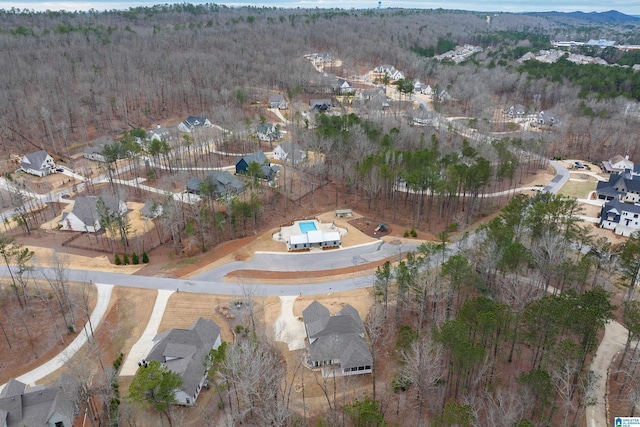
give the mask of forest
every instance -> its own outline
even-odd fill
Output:
[[[0,238],[0,254],[13,276],[2,301],[4,320],[20,326],[36,310],[49,311],[59,341],[88,311],[87,297],[70,292],[62,259],[44,289],[31,277],[33,253],[20,243],[58,212],[40,198],[32,206],[28,196],[39,189],[15,173],[17,156],[43,149],[70,168],[86,148],[105,143],[105,161],[90,172],[107,176],[105,184],[83,188],[88,195],[111,195],[143,201],[150,198],[142,187],[126,187],[121,181],[144,182],[167,194],[185,194],[189,178],[203,178],[196,204],[172,197],[155,197],[163,212],[149,237],[134,236],[128,220],[100,206],[101,223],[112,236],[89,238],[87,243],[110,255],[145,254],[151,245],[166,244],[175,256],[189,257],[291,220],[292,215],[313,215],[316,210],[352,206],[376,218],[433,236],[404,259],[378,266],[371,286],[374,304],[368,314],[361,313],[374,360],[371,381],[354,400],[344,401],[354,384],[336,377],[317,382],[325,398],[321,411],[307,412],[303,395],[291,394],[300,365],[291,366],[251,312],[248,335],[211,353],[209,379],[218,398],[193,416],[174,408],[170,397],[154,402],[137,381],[122,400],[114,377],[123,357],[106,360],[99,377],[86,376],[81,399],[95,398],[108,425],[142,425],[150,412],[174,426],[188,418],[193,425],[372,426],[517,426],[582,425],[586,408],[595,402],[597,375],[589,368],[606,324],[617,319],[628,329],[627,344],[615,367],[615,397],[631,415],[640,405],[640,384],[637,379],[640,307],[635,290],[640,268],[638,235],[613,246],[575,218],[581,212],[577,200],[537,191],[518,196],[515,190],[549,167],[548,158],[579,158],[597,164],[618,154],[638,158],[639,84],[635,52],[590,52],[618,66],[578,65],[562,59],[553,64],[517,61],[523,54],[551,48],[551,40],[612,39],[621,44],[639,43],[637,22],[596,24],[569,17],[435,10],[309,10],[179,4],[98,12],[58,12],[0,11],[0,57],[7,66],[0,76],[0,157],[9,191],[0,193],[3,208],[13,207],[19,232]],[[274,142],[256,139],[253,129],[267,122],[265,103],[272,93],[282,93],[290,103],[285,113],[287,138],[318,160],[282,168],[276,185],[262,180],[260,167],[239,176],[247,188],[239,197],[216,198],[205,170],[232,165],[233,153],[274,150]],[[561,118],[549,129],[518,126],[505,118],[504,109],[520,103],[531,113],[545,111]],[[332,85],[337,76],[386,91],[369,99],[337,95]],[[191,134],[178,134],[175,125],[191,114],[207,117],[216,126]],[[414,79],[431,86],[436,93],[431,109],[413,106]],[[466,43],[482,49],[461,63],[432,58]],[[407,76],[392,83],[387,75],[372,83],[365,76],[381,64],[391,64]],[[329,51],[337,59],[319,72],[303,55]],[[160,124],[172,128],[172,141],[144,140],[146,131]],[[330,98],[331,113],[308,113],[310,99]],[[169,385],[175,387],[175,379],[153,366]],[[24,344],[38,358],[36,344]]]

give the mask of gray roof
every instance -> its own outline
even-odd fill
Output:
[[[244,160],[247,164],[247,165],[253,162],[256,162],[260,164],[267,164],[269,163],[268,159],[264,153],[263,151],[259,150],[259,151],[237,158],[235,164],[237,165],[240,161],[244,159]]]
[[[273,94],[269,96],[269,103],[272,103],[285,101],[284,95],[280,94]]]
[[[10,380],[0,396],[0,426],[6,423],[6,427],[44,426],[56,412],[69,420],[64,425],[70,427],[75,415],[75,406],[71,398],[73,391],[65,387],[65,382],[68,382],[68,376],[62,375],[53,386],[46,387],[42,386],[28,387],[24,384],[16,380]]]
[[[327,308],[317,301],[313,301],[302,313],[303,319],[308,336],[312,336],[324,329],[330,317],[330,313]]]
[[[155,218],[163,214],[163,208],[162,204],[157,202],[153,200],[147,200],[144,205],[139,211],[141,215],[147,218]]]
[[[106,196],[81,196],[76,198],[72,211],[73,214],[81,220],[84,224],[91,225],[95,224],[96,221],[100,219],[100,215],[98,211],[97,203],[99,199],[102,199],[107,209],[111,212],[115,213],[119,212],[119,201],[114,198]]]
[[[48,155],[48,154],[44,149],[39,151],[27,154],[24,156],[21,163],[21,167],[25,168],[29,168],[37,170],[40,170]]]
[[[309,342],[309,349],[312,360],[318,361],[339,359],[341,368],[345,369],[362,366],[371,366],[373,362],[369,348],[364,336],[364,328],[358,312],[349,304],[333,316],[329,316],[328,309],[315,300],[303,312],[303,318]]]
[[[186,329],[172,329],[157,335],[154,339],[155,344],[146,359],[159,361],[172,371],[180,375],[183,381],[182,390],[190,396],[196,395],[197,387],[205,373],[204,365],[206,357],[214,346],[220,334],[220,327],[214,322],[205,318],[200,318]]]
[[[206,121],[207,121],[206,117],[200,116],[188,116],[188,118],[182,123],[184,123],[190,127],[196,127],[205,125]]]
[[[279,145],[283,152],[287,154],[288,158],[292,159],[301,160],[304,154],[304,152],[301,148],[298,143],[289,141],[285,141]]]
[[[605,204],[603,207],[602,212],[608,212],[613,209],[617,210],[620,215],[623,211],[632,213],[636,214],[640,214],[640,205],[633,204],[627,203],[622,202],[617,199],[613,199]]]

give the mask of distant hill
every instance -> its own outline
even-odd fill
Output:
[[[602,24],[634,22],[640,22],[640,17],[624,14],[614,10],[603,12],[594,12],[586,13],[578,11],[569,13],[552,11],[550,12],[536,12],[526,13],[530,15],[549,17],[557,17],[572,18],[593,23]]]

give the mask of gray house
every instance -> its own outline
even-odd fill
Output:
[[[145,360],[155,360],[159,362],[170,370],[180,375],[183,381],[181,389],[174,392],[178,404],[189,405],[194,404],[204,384],[208,370],[206,366],[206,360],[211,350],[219,347],[221,343],[220,328],[216,323],[210,320],[200,318],[186,329],[171,329],[157,335],[154,339],[154,346]]]
[[[106,208],[110,214],[115,214],[124,215],[127,211],[126,203],[111,197],[85,196],[76,197],[73,208],[71,212],[64,212],[58,224],[62,230],[71,231],[90,232],[92,233],[101,230],[100,219],[101,219],[97,202],[101,199],[104,203]]]
[[[86,146],[83,153],[83,157],[93,161],[106,162],[105,156],[103,153],[105,146],[109,144],[106,142],[100,142],[93,146]]]
[[[25,155],[21,161],[21,169],[25,172],[37,176],[42,177],[50,174],[55,167],[55,164],[52,157],[43,150],[42,150]]]
[[[66,384],[70,381],[70,376],[62,375],[53,386],[29,386],[15,379],[10,379],[0,394],[0,426],[9,427],[37,426],[54,427],[71,427],[75,418],[78,413],[78,409],[72,399],[72,393],[68,392]]]
[[[333,375],[341,376],[371,373],[373,361],[369,347],[365,339],[365,332],[363,324],[357,310],[348,304],[334,316],[330,316],[328,309],[315,300],[302,313],[307,338],[308,352],[306,356],[306,365],[313,369],[322,369],[325,377]]]
[[[323,99],[311,99],[309,103],[310,109],[310,110],[320,112],[325,112],[330,110],[333,105],[331,99],[327,98]]]
[[[269,96],[269,108],[286,109],[287,109],[287,103],[285,98],[284,95],[280,94],[274,94]]]
[[[297,164],[305,160],[307,154],[296,142],[286,141],[277,146],[274,150],[273,154],[273,158],[276,160],[285,161],[293,164]]]
[[[214,197],[223,197],[235,195],[242,193],[244,191],[245,187],[244,183],[234,175],[225,170],[226,171],[213,171],[209,173],[205,179],[195,178],[188,179],[187,188],[187,192],[194,194],[198,194],[202,193],[204,183],[209,185]]]

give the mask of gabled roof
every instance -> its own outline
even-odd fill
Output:
[[[40,386],[28,387],[24,384],[16,380],[10,380],[0,396],[0,424],[9,427],[38,426],[45,426],[54,414],[58,413],[72,422],[75,416],[75,408],[71,398],[71,394],[65,388],[64,383],[70,381],[68,375],[62,375],[53,386]],[[70,427],[71,424],[64,424]]]
[[[279,146],[284,153],[286,154],[288,159],[292,159],[301,160],[305,156],[305,152],[301,148],[298,143],[289,141],[287,141],[280,144]]]
[[[372,365],[372,357],[364,336],[364,328],[358,312],[349,304],[333,316],[329,316],[329,310],[315,300],[303,312],[303,318],[309,343],[309,349],[312,360],[318,361],[335,360],[340,359],[340,366],[343,370],[351,368]]]
[[[22,164],[27,165],[33,169],[39,169],[45,161],[49,155],[45,150],[42,150],[31,153],[25,155],[22,160]]]
[[[269,103],[273,103],[277,102],[279,103],[285,101],[285,99],[284,95],[280,94],[273,94],[269,96]]]
[[[614,211],[620,215],[624,212],[629,212],[635,214],[640,214],[640,205],[633,204],[627,203],[622,202],[617,199],[613,199],[605,204],[602,211],[607,212]]]
[[[163,208],[162,204],[157,202],[153,200],[147,200],[144,205],[139,211],[142,216],[148,218],[155,218],[163,214]]]
[[[263,151],[259,150],[259,151],[240,157],[236,159],[235,165],[238,165],[239,162],[243,160],[247,163],[247,165],[253,162],[256,162],[262,165],[263,164],[268,164],[269,163],[268,159],[264,153]]]
[[[205,318],[200,318],[186,329],[172,329],[157,335],[154,339],[155,344],[146,359],[159,361],[172,371],[180,375],[183,381],[182,391],[193,397],[204,374],[204,365],[206,357],[214,346],[220,334],[220,327],[214,322]]]
[[[190,178],[187,183],[187,190],[191,192],[199,192],[200,190],[200,185],[203,181],[203,179],[197,178]]]
[[[275,132],[275,125],[268,123],[259,123],[256,129],[257,134],[258,133],[267,134]]]
[[[330,313],[327,308],[317,301],[313,301],[302,313],[308,336],[312,336],[324,329],[330,317]]]
[[[116,198],[105,196],[81,196],[76,198],[72,211],[72,213],[86,225],[93,225],[100,219],[100,215],[98,211],[98,207],[97,203],[100,198],[105,203],[105,207],[111,212],[116,213],[120,211],[120,203]]]
[[[188,118],[182,122],[191,127],[195,127],[202,126],[206,124],[207,118],[202,116],[188,116]]]

